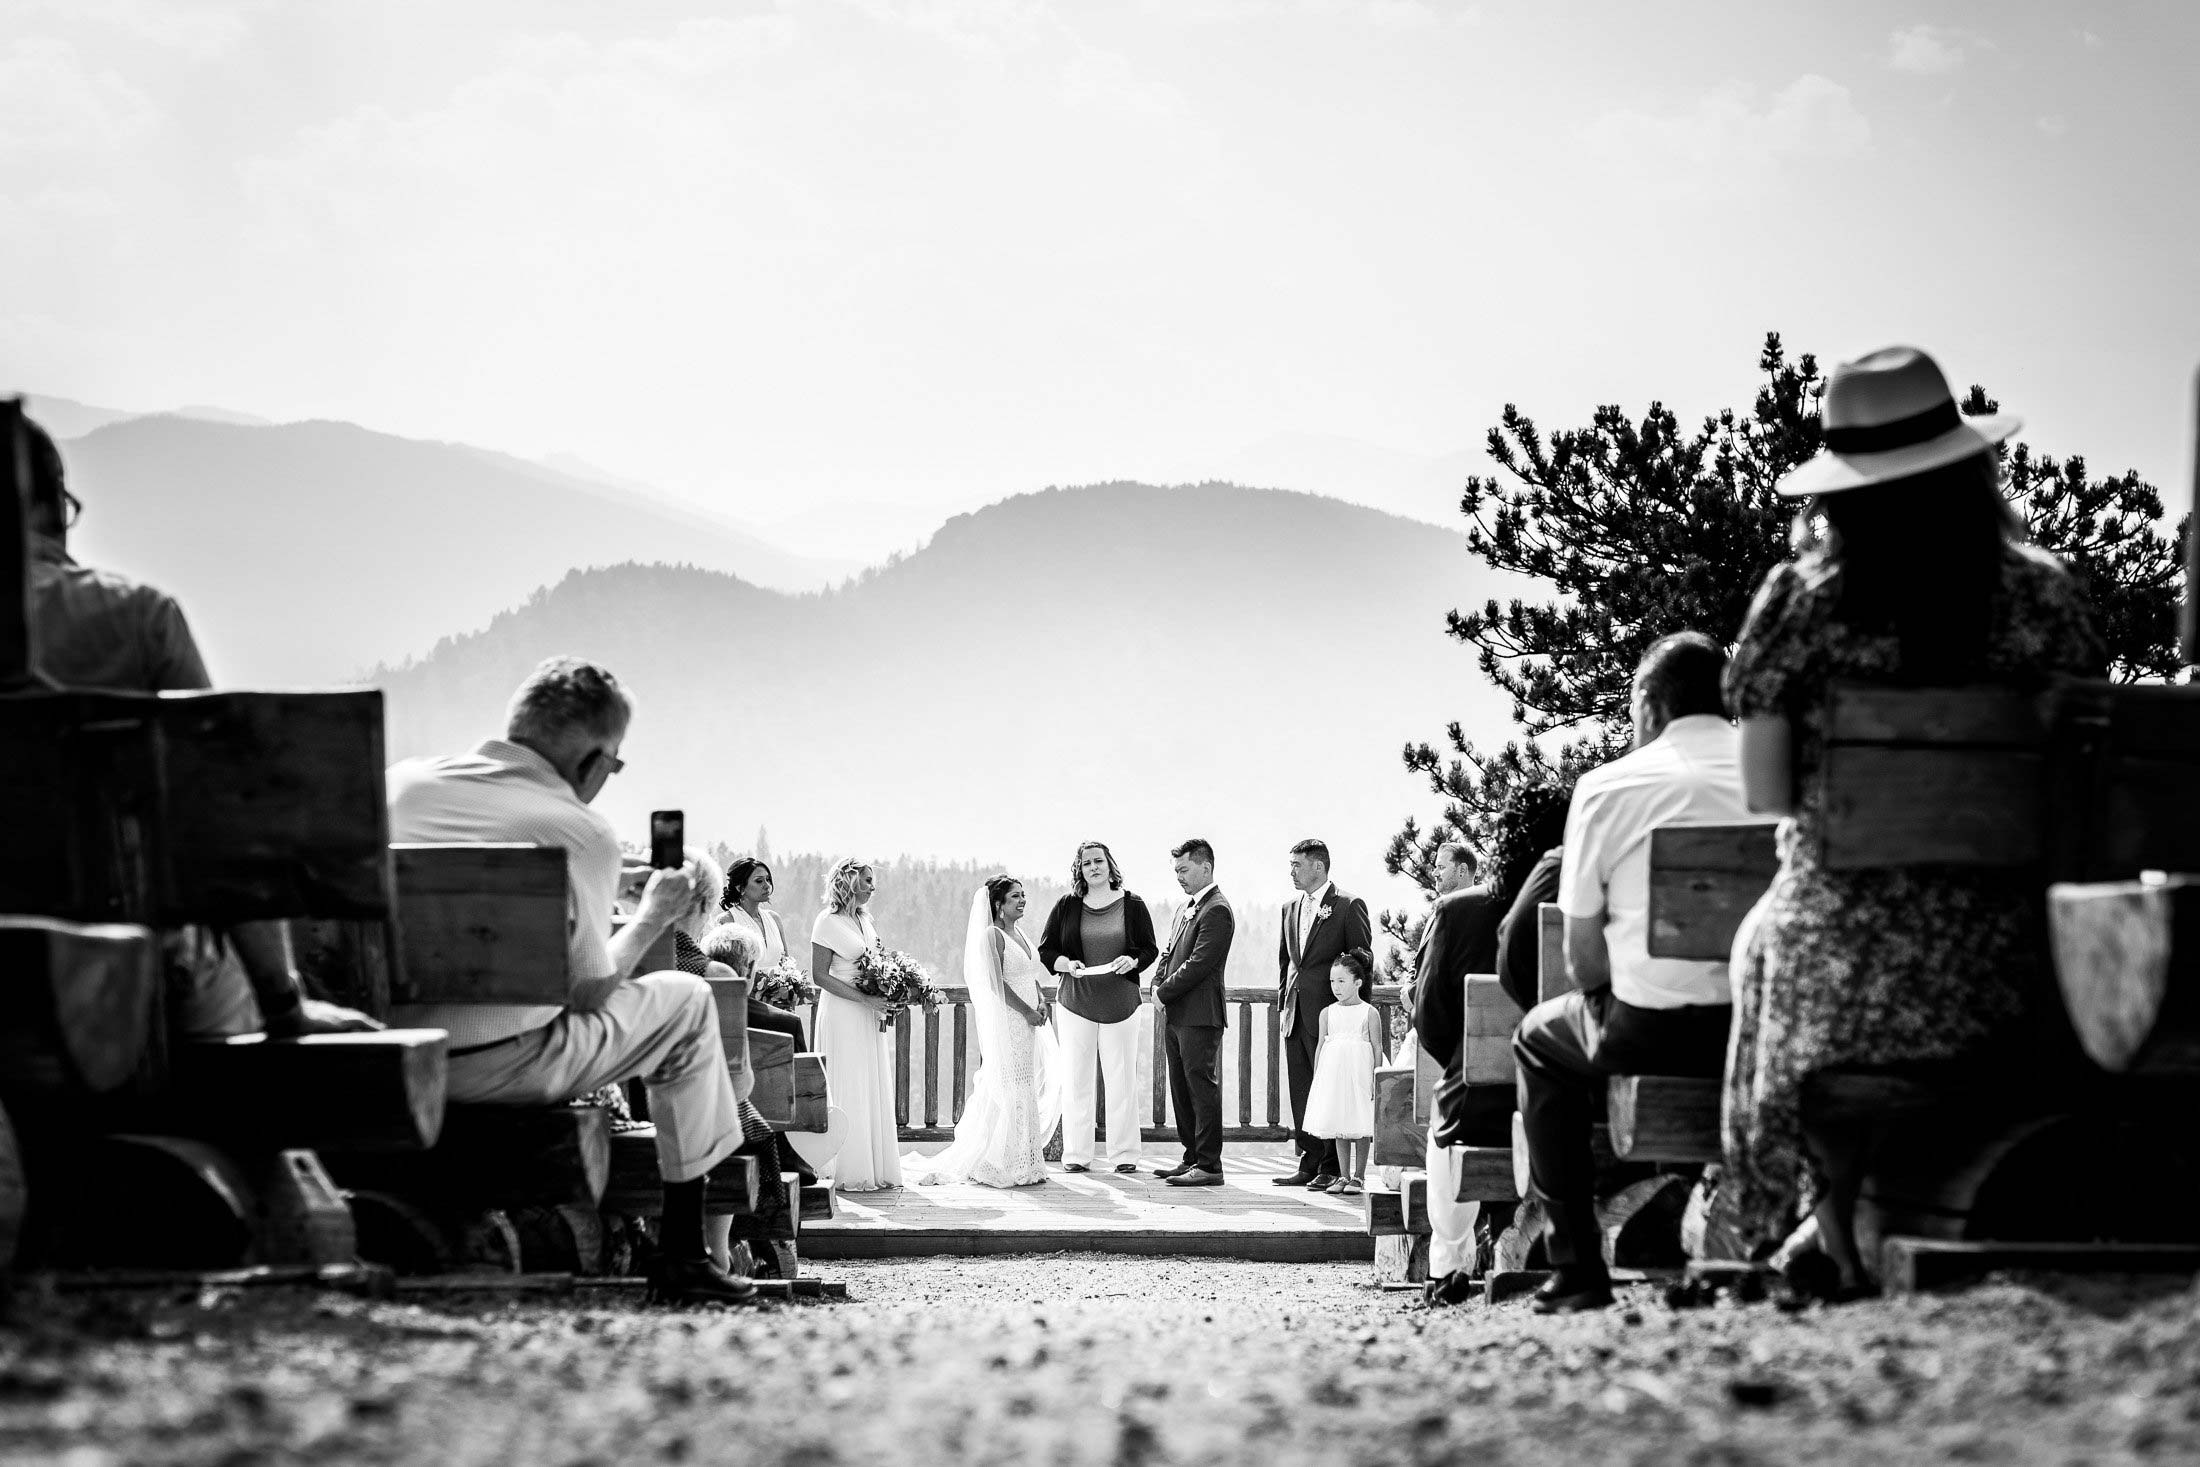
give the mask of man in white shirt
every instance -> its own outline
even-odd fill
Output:
[[[631,717],[632,702],[610,671],[578,659],[553,658],[540,665],[512,698],[505,738],[486,741],[467,754],[402,762],[388,771],[391,840],[402,843],[516,842],[558,847],[566,851],[570,901],[566,1005],[412,1005],[393,1010],[396,1023],[449,1031],[449,1096],[455,1102],[552,1106],[637,1076],[647,1084],[665,1196],[661,1224],[663,1262],[655,1293],[668,1302],[740,1302],[754,1296],[755,1286],[720,1269],[707,1255],[703,1206],[706,1174],[741,1146],[744,1137],[709,982],[676,970],[632,976],[651,944],[688,908],[695,890],[691,869],[652,871],[633,919],[614,936],[610,929],[621,876],[621,855],[613,827],[589,805],[624,764],[618,755]]]
[[[1531,1194],[1549,1216],[1547,1247],[1555,1272],[1534,1300],[1539,1313],[1604,1307],[1612,1298],[1594,1209],[1591,1135],[1611,1074],[1720,1075],[1732,1016],[1726,963],[1652,958],[1647,952],[1649,838],[1662,824],[1749,821],[1740,783],[1737,734],[1725,716],[1720,689],[1726,656],[1706,636],[1688,631],[1661,639],[1645,655],[1632,681],[1633,752],[1579,779],[1567,821],[1558,902],[1565,915],[1565,959],[1575,991],[1535,1006],[1524,1018],[1513,1040],[1530,1165]]]

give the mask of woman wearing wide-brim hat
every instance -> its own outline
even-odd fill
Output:
[[[1937,364],[1917,348],[1891,347],[1835,367],[1821,402],[1824,451],[1785,477],[1778,492],[1798,500],[1794,559],[1772,569],[1755,598],[1726,675],[1729,710],[1740,723],[1744,788],[1751,810],[1782,815],[1780,871],[1736,943],[1735,1026],[1724,1092],[1725,1162],[1712,1212],[1714,1234],[1759,1257],[1809,1218],[1845,1289],[1864,1283],[1847,1229],[1851,1178],[1819,1176],[1803,1145],[1797,1108],[1804,1078],[1830,1066],[1967,1059],[2023,1064],[2028,1018],[2045,992],[2043,919],[2035,879],[2002,871],[1916,868],[1832,872],[1818,864],[1823,721],[1829,682],[2041,685],[2054,674],[2100,676],[2107,659],[2081,594],[2057,559],[2024,543],[2022,524],[2003,497],[1997,447],[2020,426],[2013,417],[1963,417]]]

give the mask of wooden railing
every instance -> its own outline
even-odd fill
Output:
[[[947,1140],[961,1111],[978,1059],[966,988],[948,988],[938,1010],[903,1012],[895,1028],[896,1115],[903,1141]],[[1288,1137],[1290,1124],[1275,990],[1268,988],[1226,988],[1227,1028],[1224,1049],[1225,1140],[1279,1140]],[[1150,1028],[1151,1097],[1141,1116],[1142,1137],[1151,1141],[1176,1139],[1170,1108],[1163,1038],[1150,1003],[1128,1022]],[[1372,996],[1387,1034],[1400,997],[1397,986],[1379,985]],[[1105,1095],[1102,1079],[1097,1113],[1104,1129]],[[1230,1096],[1235,1096],[1235,1124],[1230,1124]]]

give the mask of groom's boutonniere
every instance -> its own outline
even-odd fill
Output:
[[[1316,915],[1316,920],[1327,920],[1332,914],[1332,906],[1325,904],[1318,909]]]

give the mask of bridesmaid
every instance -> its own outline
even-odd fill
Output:
[[[841,1191],[874,1191],[902,1186],[894,1096],[893,1033],[879,1022],[895,1012],[888,1001],[861,993],[854,985],[857,958],[880,942],[867,910],[876,890],[876,875],[868,863],[848,857],[831,868],[824,894],[826,905],[813,926],[812,977],[821,991],[816,1024],[818,1051],[825,1056],[832,1103],[848,1116],[848,1135],[826,1172]]]
[[[776,967],[788,956],[788,946],[780,916],[768,906],[774,891],[774,876],[768,864],[751,854],[734,859],[726,874],[724,918],[749,930],[759,941],[763,950],[757,966],[766,969]],[[748,1026],[787,1034],[794,1039],[797,1052],[808,1052],[810,1048],[801,1015],[752,997],[748,1005]]]

